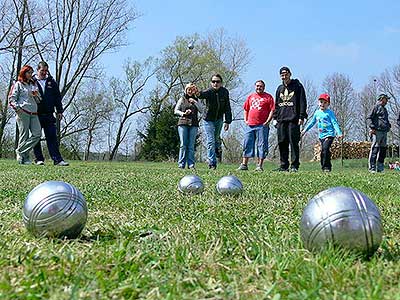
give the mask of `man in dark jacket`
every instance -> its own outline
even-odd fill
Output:
[[[390,132],[391,125],[389,121],[388,114],[386,107],[385,107],[390,97],[385,94],[380,94],[378,97],[378,102],[374,107],[369,117],[368,116],[370,130],[370,134],[372,143],[370,152],[369,157],[369,170],[371,173],[380,172],[384,172],[384,160],[386,156],[387,146],[387,134],[389,130]]]
[[[63,109],[61,101],[61,96],[58,85],[48,71],[48,64],[42,60],[38,65],[36,79],[38,83],[39,92],[40,92],[42,100],[38,105],[38,114],[40,123],[45,135],[48,151],[55,165],[60,166],[68,166],[70,163],[65,162],[60,154],[57,136],[56,120],[54,116],[55,108],[58,121],[62,119]],[[35,160],[37,165],[44,165],[44,158],[41,147],[40,141],[34,148]]]
[[[232,115],[229,96],[229,92],[226,88],[222,87],[222,77],[218,74],[214,74],[211,79],[211,88],[198,93],[198,99],[205,99],[204,126],[206,137],[207,154],[209,167],[211,169],[216,169],[217,165],[217,151],[220,151],[221,148],[220,135],[223,124],[225,132],[229,129],[229,125],[232,121]]]
[[[280,153],[280,166],[276,171],[289,171],[289,146],[290,144],[291,156],[291,160],[290,171],[297,172],[300,164],[299,157],[300,127],[304,122],[307,117],[307,104],[305,91],[303,86],[298,79],[291,79],[291,73],[289,67],[282,67],[280,70],[280,76],[282,80],[282,84],[278,86],[276,91],[275,104],[274,119],[276,123],[279,149]]]

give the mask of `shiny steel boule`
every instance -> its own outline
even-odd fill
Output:
[[[203,182],[200,177],[199,177],[195,175],[186,175],[179,181],[178,185],[178,189],[181,193],[188,194],[198,194],[202,193],[204,189],[204,185]]]
[[[331,243],[334,245],[366,254],[371,255],[376,251],[382,240],[383,231],[380,212],[374,203],[363,193],[354,189],[346,187],[335,187],[322,191],[310,200],[303,212],[300,227],[301,238],[306,248],[310,250],[314,249],[318,250],[322,249]]]
[[[236,176],[230,175],[222,177],[218,182],[217,181],[216,188],[217,192],[222,195],[236,195],[240,194],[243,190],[243,184]]]
[[[27,230],[36,236],[61,237],[76,238],[81,232],[86,224],[88,211],[86,201],[80,191],[71,184],[60,181],[47,181],[35,187],[28,195],[25,200],[23,210],[23,220]]]

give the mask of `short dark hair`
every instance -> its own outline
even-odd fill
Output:
[[[37,69],[39,70],[41,68],[47,67],[48,68],[49,67],[48,63],[44,61],[40,61],[38,64]]]
[[[222,76],[219,74],[217,73],[211,76],[211,81],[213,77],[218,77],[222,83],[223,81]]]
[[[262,80],[258,80],[254,83],[257,84],[257,82],[258,82],[262,83],[265,88],[265,82]]]

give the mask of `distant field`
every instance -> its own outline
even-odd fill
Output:
[[[0,299],[275,299],[400,299],[400,172],[388,171],[384,174],[368,174],[365,160],[345,161],[343,168],[339,161],[334,161],[333,173],[327,174],[320,172],[318,163],[302,163],[299,173],[276,173],[270,171],[277,166],[267,163],[265,173],[256,173],[252,169],[246,172],[236,171],[237,165],[222,165],[215,171],[207,170],[205,164],[199,164],[197,174],[205,181],[206,189],[202,195],[189,197],[179,194],[176,187],[178,180],[190,171],[179,170],[173,163],[88,163],[71,161],[71,167],[37,166],[20,166],[11,160],[0,160]],[[344,252],[336,253],[332,250],[315,255],[302,248],[299,232],[299,222],[302,211],[309,199],[322,190],[333,186],[349,186],[364,192],[377,204],[383,217],[384,240],[378,251],[369,261]],[[35,186],[47,180],[62,180],[75,185],[85,196],[89,209],[88,223],[80,239],[64,241],[33,237],[24,229],[21,212],[24,199]],[[229,173],[237,175],[243,182],[246,191],[238,198],[224,198],[215,193],[217,179]]]

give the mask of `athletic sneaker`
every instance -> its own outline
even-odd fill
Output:
[[[59,162],[55,165],[58,166],[69,166],[69,163],[62,160],[62,161]]]
[[[291,167],[290,170],[290,172],[298,172],[298,169],[295,167]]]
[[[39,161],[36,162],[36,165],[44,165],[44,161],[39,160]]]
[[[263,168],[259,165],[257,165],[257,167],[255,169],[256,172],[262,172],[263,170]]]
[[[248,166],[244,164],[241,163],[237,170],[243,170],[241,171],[248,170]]]

